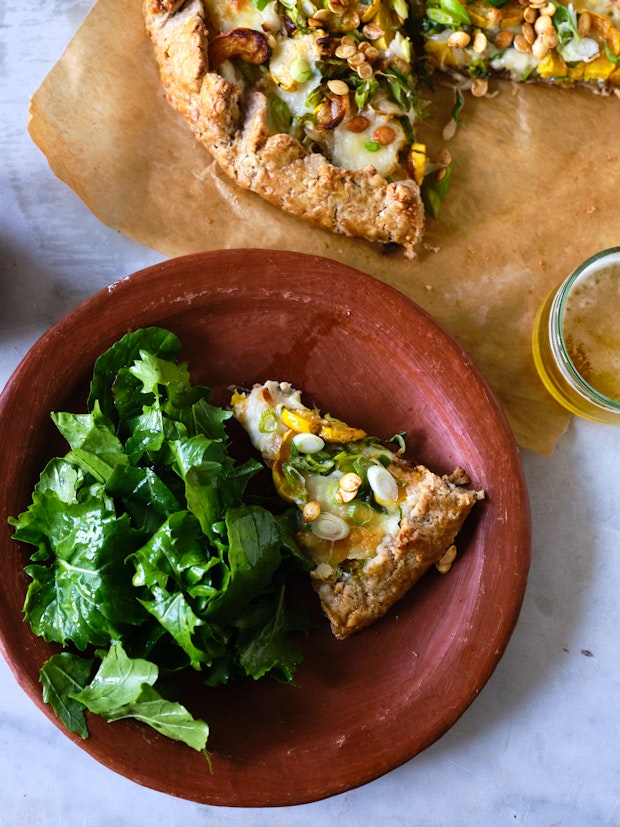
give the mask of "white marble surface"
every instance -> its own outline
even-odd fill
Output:
[[[620,428],[574,421],[550,459],[522,452],[533,510],[533,554],[531,572],[521,619],[503,659],[478,699],[439,742],[401,768],[362,788],[315,804],[264,811],[215,808],[178,800],[138,786],[99,765],[55,728],[23,693],[5,663],[0,659],[0,826],[166,825],[268,825],[292,827],[320,824],[407,826],[464,825],[592,826],[620,824],[620,505]],[[90,0],[0,0],[0,383],[2,387],[21,358],[40,334],[71,307],[112,281],[161,259],[159,255],[101,226],[72,192],[54,177],[26,131],[28,99],[50,69],[89,10]]]

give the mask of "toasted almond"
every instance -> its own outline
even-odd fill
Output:
[[[388,146],[396,139],[396,132],[390,127],[385,125],[377,128],[373,133],[373,140],[383,146]]]
[[[347,8],[347,4],[346,0],[328,0],[327,6],[330,11],[335,14],[339,16],[343,15]]]
[[[365,116],[357,114],[353,117],[347,122],[346,126],[349,131],[356,134],[363,132],[370,124],[370,121]]]
[[[379,55],[379,51],[376,47],[369,43],[364,42],[360,44],[360,51],[362,51],[365,56],[367,61],[372,62],[377,59]]]
[[[554,25],[552,20],[550,16],[546,15],[540,15],[534,23],[534,28],[537,34],[541,35],[551,27]]]
[[[536,38],[536,33],[531,23],[525,22],[522,26],[522,32],[523,36],[529,45],[533,44]]]
[[[360,65],[366,61],[366,59],[362,51],[357,51],[347,59],[348,64],[353,68],[355,68]]]
[[[369,41],[373,41],[377,40],[382,37],[385,33],[383,29],[378,24],[374,23],[368,23],[363,27],[362,32]]]
[[[578,15],[578,34],[582,37],[586,35],[590,31],[592,20],[590,13],[587,10]]]
[[[436,564],[436,567],[439,573],[444,574],[448,573],[456,557],[457,553],[456,545],[452,544]]]
[[[558,43],[558,36],[557,31],[555,27],[551,27],[542,34],[543,40],[545,44],[550,50],[555,48]]]
[[[357,47],[353,44],[344,44],[342,43],[336,48],[334,53],[336,57],[343,59],[348,59],[357,52]]]
[[[341,477],[339,481],[339,486],[341,490],[348,492],[357,491],[363,482],[361,478],[356,472],[348,472]]]
[[[543,60],[547,55],[549,51],[548,47],[545,43],[543,38],[539,36],[534,42],[531,47],[532,55],[538,60]]]

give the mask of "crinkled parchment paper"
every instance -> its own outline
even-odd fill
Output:
[[[579,90],[562,90],[497,83],[494,98],[477,100],[468,96],[457,134],[447,143],[454,160],[452,188],[438,221],[429,219],[425,245],[413,263],[396,254],[386,256],[366,242],[338,237],[292,218],[228,181],[164,99],[153,54],[142,23],[141,0],[98,0],[78,33],[32,99],[29,130],[57,176],[73,188],[98,218],[109,226],[169,256],[210,249],[244,247],[278,248],[324,255],[360,269],[396,287],[428,311],[457,338],[483,372],[504,409],[519,445],[549,454],[568,423],[568,415],[549,396],[537,377],[530,350],[531,327],[538,305],[550,289],[591,253],[620,243],[620,101]],[[452,96],[439,92],[434,125],[428,125],[428,145],[442,149],[441,127],[449,120]]]

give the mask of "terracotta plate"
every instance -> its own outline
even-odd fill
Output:
[[[321,408],[384,438],[406,429],[411,455],[442,474],[461,464],[488,498],[476,506],[462,534],[457,561],[447,577],[430,572],[382,622],[344,642],[334,640],[324,620],[303,643],[304,658],[295,688],[267,680],[242,682],[217,690],[204,688],[195,676],[189,680],[184,702],[211,725],[212,775],[203,756],[133,721],[111,724],[89,717],[90,739],[69,736],[101,763],[141,784],[198,802],[231,806],[293,805],[319,799],[365,784],[410,759],[446,732],[480,691],[500,659],[519,615],[530,558],[530,513],[521,465],[507,422],[480,374],[458,345],[427,314],[395,290],[370,277],[326,259],[283,252],[229,250],[180,258],[149,268],[111,285],[70,312],[38,341],[14,373],[0,399],[0,466],[4,470],[0,544],[0,635],[2,651],[23,688],[52,720],[57,720],[42,701],[37,671],[53,649],[32,635],[21,613],[28,580],[22,570],[30,551],[11,540],[6,518],[27,508],[34,483],[47,458],[66,452],[49,419],[50,410],[84,411],[88,382],[95,358],[128,330],[155,324],[168,327],[180,337],[194,380],[212,387],[220,404],[228,399],[224,388],[273,378],[291,381]]]

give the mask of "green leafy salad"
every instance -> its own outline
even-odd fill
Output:
[[[291,684],[302,656],[295,642],[295,633],[309,629],[308,619],[285,605],[286,583],[292,573],[309,567],[290,536],[287,513],[269,510],[270,500],[248,495],[247,484],[262,466],[255,460],[235,461],[225,423],[233,414],[210,403],[211,390],[191,383],[187,365],[176,360],[182,345],[174,333],[152,326],[127,334],[96,360],[85,413],[52,413],[52,419],[70,448],[64,457],[51,459],[42,472],[27,510],[9,523],[15,528],[14,538],[36,548],[25,571],[31,577],[23,612],[35,635],[63,647],[43,664],[40,675],[44,697],[69,730],[88,738],[86,709],[110,721],[132,717],[197,750],[205,751],[210,729],[174,698],[174,675],[181,670],[196,670],[206,687],[221,685],[241,676],[257,679],[266,676]]]

